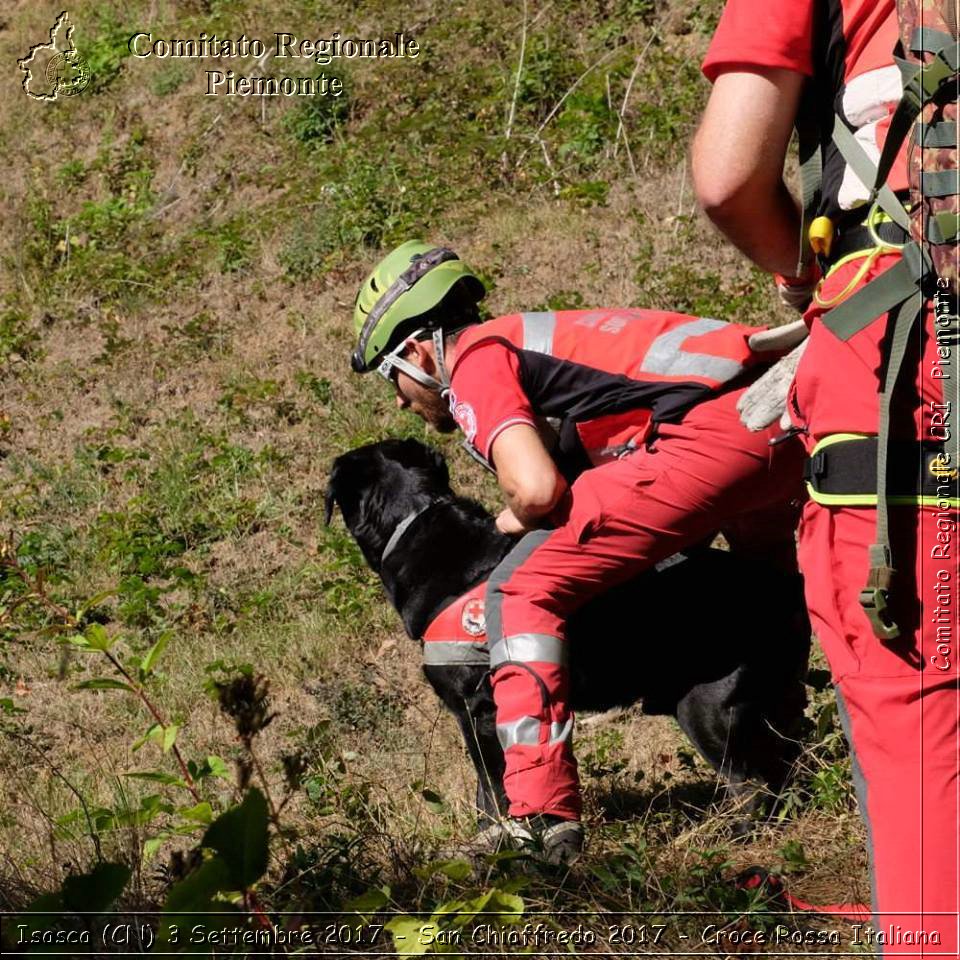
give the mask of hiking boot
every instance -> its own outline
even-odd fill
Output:
[[[529,817],[504,820],[504,831],[519,848],[530,848],[541,856],[546,863],[553,865],[569,865],[578,858],[582,851],[584,843],[584,833],[582,823],[545,814],[537,814]]]

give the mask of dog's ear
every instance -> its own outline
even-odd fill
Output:
[[[332,482],[326,487],[324,502],[324,523],[328,527],[332,519],[333,513],[336,506],[336,502]]]
[[[442,482],[444,486],[449,486],[449,469],[445,457],[437,450],[433,447],[429,448],[435,471],[439,478],[442,478]]]

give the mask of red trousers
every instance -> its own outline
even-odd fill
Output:
[[[770,447],[778,428],[751,435],[741,424],[735,407],[742,389],[726,393],[696,406],[680,424],[661,424],[654,442],[628,457],[587,471],[574,482],[568,521],[556,530],[529,533],[491,576],[487,590],[486,613],[498,734],[507,759],[504,783],[512,817],[545,813],[569,819],[579,818],[581,808],[576,765],[571,748],[572,725],[564,634],[564,621],[586,601],[721,529],[734,549],[786,556],[793,563],[794,531],[801,488],[802,446],[793,439]]]
[[[800,554],[812,626],[829,661],[850,746],[861,811],[867,825],[875,928],[886,936],[881,955],[958,957],[958,910],[960,906],[960,841],[958,795],[960,788],[960,634],[958,630],[958,549],[957,510],[892,506],[890,516],[893,559],[898,572],[891,594],[893,618],[902,631],[898,639],[885,643],[875,637],[858,600],[868,575],[867,546],[876,540],[874,508],[828,508],[809,501],[801,525]]]

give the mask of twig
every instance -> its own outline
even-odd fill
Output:
[[[523,0],[523,18],[520,51],[516,73],[514,90],[505,131],[505,139],[510,140],[514,122],[520,82],[524,63],[527,34],[527,21],[528,9],[527,0]]]
[[[674,220],[673,231],[674,235],[676,235],[679,225],[683,207],[683,198],[685,189],[686,177],[686,162],[682,166],[682,173],[677,204],[677,209]]]
[[[540,135],[557,113],[566,100],[579,86],[588,75],[605,62],[619,52],[619,48],[614,48],[606,53],[587,68],[564,93],[551,110],[530,139],[535,142],[540,141]],[[518,159],[517,164],[521,163],[529,151],[529,146],[523,152]]]
[[[95,829],[87,802],[83,795],[71,782],[41,748],[36,745],[30,738],[13,730],[8,729],[3,732],[8,736],[26,746],[38,754],[56,777],[63,782],[70,792],[74,794],[80,804],[87,822],[88,834],[94,847],[98,862],[103,862],[103,855],[99,837]]]
[[[657,34],[654,30],[643,49],[638,55],[632,72],[627,84],[619,113],[618,125],[615,138],[614,156],[616,157],[620,137],[622,136],[629,155],[630,150],[624,127],[624,118],[627,106],[634,82],[645,57],[646,53]],[[637,172],[634,167],[634,175]]]
[[[556,172],[549,155],[546,144],[538,135],[537,139],[541,147],[545,162],[550,172],[555,195],[559,196],[561,189],[559,182],[556,176]]]
[[[0,564],[10,570],[24,583],[31,595],[56,616],[64,627],[71,630],[83,630],[80,621],[66,608],[49,597],[43,583],[42,573],[38,573],[32,580],[16,559],[11,542],[7,540],[0,551]],[[111,664],[127,681],[131,690],[143,704],[157,723],[164,728],[169,725],[158,709],[149,698],[142,686],[107,649],[102,652]],[[188,767],[175,742],[170,749],[177,762],[187,788],[196,802],[200,803],[202,798],[197,789]]]
[[[622,136],[630,168],[634,179],[639,179],[637,170],[627,135],[625,130],[623,130]]]
[[[244,746],[250,757],[256,771],[263,785],[265,794],[270,810],[271,819],[277,828],[280,829],[279,814],[274,802],[265,773],[257,755],[253,748],[252,737],[250,738],[241,738],[244,742]]]

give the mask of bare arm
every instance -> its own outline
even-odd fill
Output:
[[[490,452],[509,510],[524,529],[534,529],[551,512],[567,489],[567,484],[554,463],[535,428],[527,424],[516,424],[507,428],[495,438]]]
[[[783,69],[767,69],[754,72],[726,72],[717,78],[693,145],[692,161],[694,185],[699,203],[718,229],[751,260],[768,271],[788,275],[796,273],[800,227],[799,207],[783,180],[784,163],[804,82],[803,74]]]

